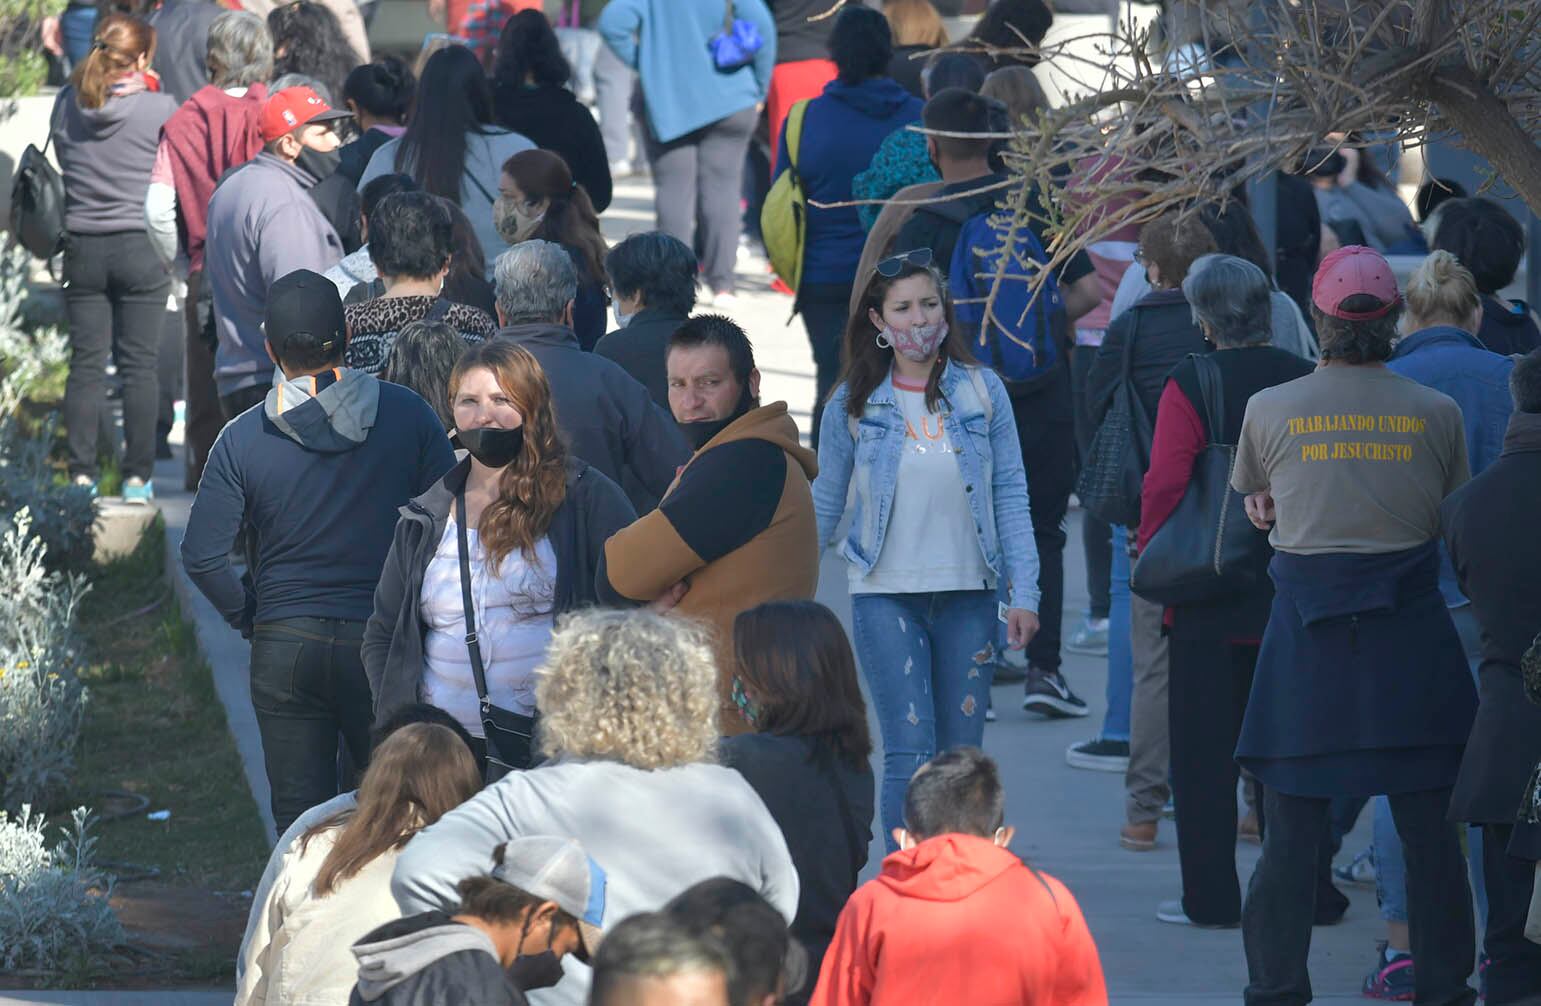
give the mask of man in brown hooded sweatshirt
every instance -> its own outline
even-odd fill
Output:
[[[719,665],[720,727],[726,735],[749,729],[732,702],[734,620],[739,613],[768,601],[813,598],[818,579],[818,547],[810,484],[817,474],[816,455],[800,444],[798,431],[783,402],[759,405],[760,378],[746,334],[726,317],[707,315],[687,320],[670,339],[667,361],[670,408],[695,453],[683,467],[657,508],[608,540],[596,581],[602,601],[671,604],[673,613],[701,621],[713,628]]]

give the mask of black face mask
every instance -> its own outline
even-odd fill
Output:
[[[524,440],[524,431],[522,426],[512,429],[485,427],[457,431],[457,437],[461,445],[480,463],[490,468],[502,468],[513,462],[522,452]]]
[[[508,976],[515,986],[526,992],[555,986],[565,976],[560,958],[553,950],[549,949],[541,953],[517,957],[507,971]]]
[[[745,382],[740,398],[730,415],[720,420],[705,420],[677,424],[693,451],[698,451],[725,429],[755,407],[747,382]]]

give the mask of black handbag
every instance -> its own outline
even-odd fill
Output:
[[[468,649],[487,749],[487,782],[495,781],[510,771],[526,769],[534,764],[534,736],[537,717],[520,714],[495,706],[490,702],[484,665],[476,629],[472,596],[464,492],[456,495],[456,515],[460,574],[466,632],[465,641]]]
[[[19,244],[32,255],[46,262],[63,250],[66,238],[65,215],[65,193],[62,177],[48,160],[46,154],[52,138],[54,116],[50,116],[49,134],[41,151],[29,143],[21,155],[12,180],[8,223],[11,232]]]
[[[1244,595],[1256,589],[1265,577],[1272,552],[1267,533],[1256,528],[1245,514],[1244,496],[1230,487],[1237,445],[1213,442],[1224,434],[1226,417],[1219,368],[1213,360],[1198,354],[1190,356],[1195,366],[1211,440],[1197,459],[1183,497],[1175,511],[1152,536],[1131,570],[1131,590],[1146,600],[1166,606],[1200,603]]]
[[[1132,379],[1132,352],[1138,329],[1139,313],[1136,309],[1133,316],[1133,327],[1123,348],[1120,384],[1109,409],[1095,433],[1089,447],[1086,460],[1077,481],[1076,494],[1083,509],[1109,524],[1133,528],[1138,525],[1141,493],[1152,429],[1151,420],[1139,398]]]

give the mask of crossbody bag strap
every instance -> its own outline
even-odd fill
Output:
[[[484,717],[490,713],[490,704],[483,660],[476,629],[470,570],[465,498],[463,490],[455,496],[455,518],[457,530],[459,564],[465,626],[466,630],[464,640],[468,651],[474,682],[479,700],[481,713]]]

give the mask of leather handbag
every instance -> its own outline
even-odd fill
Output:
[[[457,494],[455,502],[460,574],[465,625],[465,641],[469,655],[487,749],[486,780],[491,783],[511,771],[529,768],[534,764],[534,735],[538,716],[526,716],[494,705],[490,702],[484,665],[476,629],[472,596],[465,500],[462,492]]]
[[[1214,601],[1253,592],[1266,576],[1272,552],[1267,533],[1257,529],[1245,515],[1244,496],[1230,487],[1237,446],[1214,441],[1224,435],[1226,417],[1219,367],[1210,357],[1196,354],[1190,356],[1196,370],[1211,441],[1195,460],[1190,480],[1178,507],[1153,535],[1131,570],[1131,591],[1145,599],[1168,607]]]
[[[10,197],[8,226],[17,243],[36,258],[48,261],[63,250],[66,239],[64,183],[62,177],[46,156],[60,105],[56,103],[50,122],[49,133],[41,150],[29,143],[23,151],[13,176]]]
[[[1110,407],[1094,435],[1076,485],[1076,493],[1083,509],[1109,524],[1132,528],[1138,526],[1142,483],[1148,460],[1148,445],[1151,439],[1152,425],[1134,386],[1132,378],[1132,352],[1138,332],[1140,311],[1134,310],[1133,326],[1123,348],[1120,383]]]

